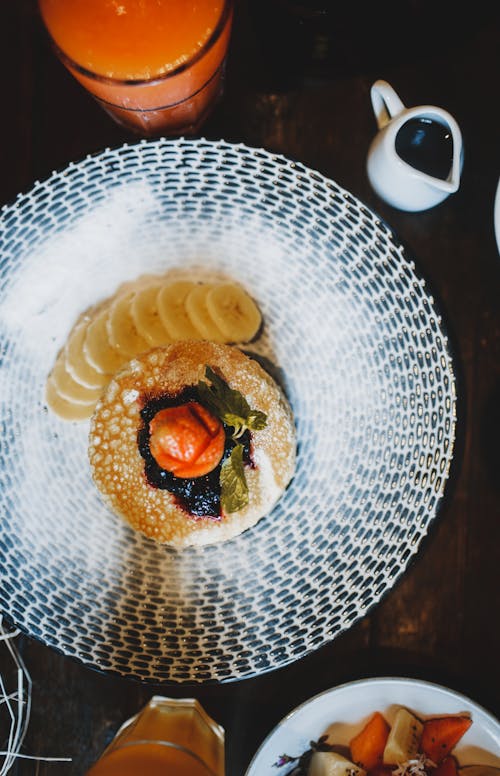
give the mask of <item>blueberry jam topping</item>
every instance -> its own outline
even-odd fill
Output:
[[[396,135],[395,144],[395,149],[400,158],[412,167],[426,174],[439,179],[446,180],[450,173],[453,162],[453,139],[450,129],[445,125],[429,118],[420,117],[410,119],[403,124]]]
[[[224,425],[225,439],[224,453],[218,465],[207,474],[196,478],[180,478],[160,467],[152,455],[150,448],[150,421],[160,410],[185,404],[192,401],[201,403],[197,386],[188,386],[176,395],[166,394],[152,398],[144,397],[144,405],[140,413],[143,423],[138,433],[138,449],[145,462],[145,473],[148,483],[153,487],[167,490],[174,495],[177,504],[189,514],[196,517],[209,517],[220,520],[221,514],[221,496],[220,473],[222,464],[229,456],[236,443],[232,438],[233,428]],[[237,441],[243,445],[243,460],[245,465],[253,466],[251,455],[251,436],[248,430]]]

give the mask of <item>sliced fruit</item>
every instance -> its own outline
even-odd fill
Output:
[[[109,376],[95,369],[89,362],[86,357],[84,350],[84,345],[87,333],[87,329],[91,322],[91,318],[83,318],[73,328],[69,336],[65,346],[65,367],[73,379],[88,388],[102,388],[109,382]]]
[[[423,728],[422,722],[418,719],[405,708],[400,708],[397,712],[384,749],[383,758],[383,763],[389,765],[397,765],[413,758],[417,753]]]
[[[133,291],[117,297],[111,304],[107,321],[107,331],[111,347],[129,359],[140,353],[150,349],[148,341],[138,331],[131,313],[131,304],[135,292]]]
[[[188,281],[176,281],[171,283],[166,283],[160,290],[157,297],[157,305],[160,318],[165,328],[168,332],[172,340],[183,341],[200,339],[200,334],[193,324],[186,310],[185,304],[187,296],[195,286],[195,283]]]
[[[52,381],[57,392],[61,397],[71,402],[82,404],[89,404],[94,405],[101,394],[102,388],[88,388],[75,381],[66,368],[64,351],[62,351],[57,358],[51,373],[49,377]]]
[[[359,734],[352,739],[350,743],[350,748],[352,760],[358,765],[368,771],[383,763],[384,751],[390,731],[390,727],[381,713],[377,711],[372,716]]]
[[[215,284],[206,296],[206,305],[209,313],[216,326],[223,334],[228,342],[249,342],[257,333],[260,327],[262,318],[259,309],[253,300],[244,289],[233,283]]]
[[[50,377],[47,381],[45,395],[47,403],[52,411],[65,420],[77,421],[89,418],[93,414],[94,404],[83,404],[69,401],[59,395],[53,381]]]
[[[457,760],[452,755],[448,755],[448,756],[444,758],[437,768],[432,771],[432,776],[458,776],[459,771],[458,766]]]
[[[420,745],[422,752],[426,754],[434,763],[439,764],[452,750],[472,724],[472,720],[469,716],[461,715],[450,715],[437,718],[429,719],[424,722]]]
[[[131,312],[132,318],[138,332],[148,343],[150,347],[155,347],[167,344],[173,341],[165,327],[160,316],[157,303],[157,297],[160,290],[163,286],[159,281],[154,284],[136,291],[133,295],[131,303]]]
[[[146,287],[158,282],[158,283],[162,282],[162,276],[156,274],[146,273],[131,280],[128,280],[120,284],[113,295],[113,299],[124,294],[136,292]]]
[[[108,376],[113,375],[117,371],[129,360],[128,357],[121,353],[111,346],[108,336],[108,330],[107,325],[109,309],[103,308],[88,326],[83,348],[83,352],[87,360],[94,369]]]
[[[207,296],[214,287],[210,284],[198,284],[193,287],[185,299],[185,308],[190,320],[192,324],[198,332],[198,337],[205,340],[223,343],[227,339],[215,323],[208,310],[207,303]]]
[[[365,771],[346,758],[334,752],[325,752],[315,751],[311,758],[308,772],[308,776],[365,776]]]

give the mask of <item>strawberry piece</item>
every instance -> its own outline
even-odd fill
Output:
[[[373,770],[377,766],[382,764],[383,760],[383,755],[390,729],[388,724],[380,712],[376,711],[373,715],[363,729],[351,740],[350,745],[351,755],[352,761],[367,771]]]
[[[472,724],[470,717],[461,715],[451,715],[449,716],[430,719],[425,721],[420,744],[420,748],[434,763],[439,764],[449,754]]]

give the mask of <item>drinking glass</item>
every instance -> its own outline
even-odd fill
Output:
[[[126,128],[144,136],[195,134],[222,93],[226,58],[232,23],[233,0],[38,0],[41,16],[56,53],[67,68],[115,121]]]
[[[92,766],[86,776],[136,776],[141,773],[150,776],[224,776],[224,730],[209,716],[196,699],[174,699],[155,695],[142,711],[124,723],[97,763]]]

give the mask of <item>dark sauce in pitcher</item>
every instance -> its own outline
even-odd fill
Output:
[[[408,119],[397,132],[395,143],[395,150],[399,157],[412,167],[426,174],[439,179],[446,180],[450,173],[453,160],[453,140],[449,127],[435,120],[423,117]]]

